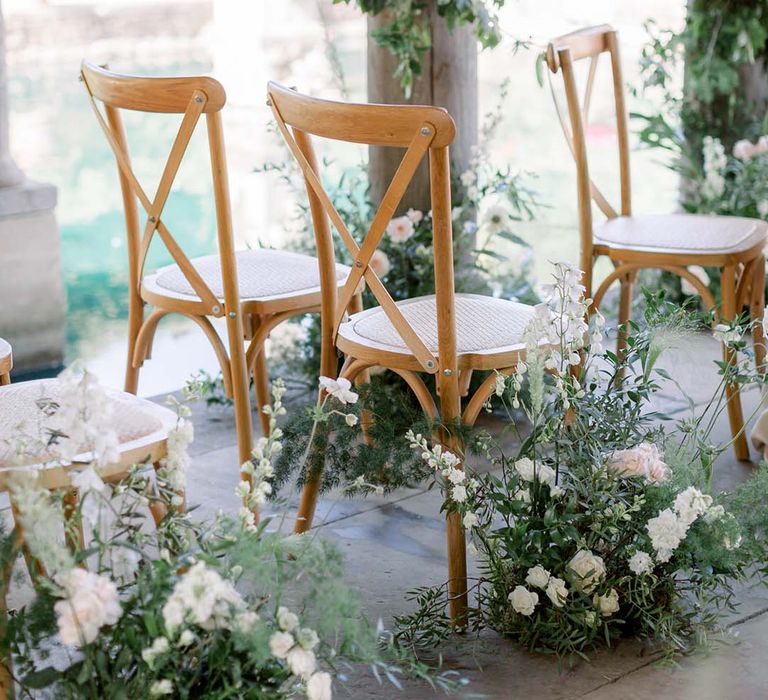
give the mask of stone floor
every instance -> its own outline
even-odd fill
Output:
[[[741,592],[742,607],[729,619],[730,635],[716,650],[680,660],[676,667],[661,667],[652,653],[636,642],[622,642],[617,648],[594,655],[590,664],[582,662],[560,674],[556,659],[529,654],[508,641],[488,632],[479,639],[458,638],[441,650],[446,668],[457,670],[470,682],[454,696],[461,698],[523,698],[530,695],[542,699],[587,698],[594,700],[651,700],[660,696],[670,700],[751,700],[768,697],[768,591],[749,586]],[[435,490],[403,489],[385,498],[350,499],[331,493],[320,502],[316,519],[321,535],[335,542],[346,555],[347,583],[359,593],[369,618],[390,625],[393,617],[411,610],[404,593],[416,586],[441,583],[446,578],[446,557],[443,521],[439,514],[440,498]],[[188,494],[190,503],[200,505],[195,516],[206,519],[219,509],[236,509],[239,504],[233,492],[238,474],[233,420],[230,408],[199,406],[194,411],[196,434]],[[700,406],[712,393],[718,380],[713,362],[720,347],[706,336],[687,338],[663,360],[678,386],[669,381],[657,399],[657,408],[677,419],[690,410],[689,400]],[[368,673],[355,673],[335,697],[420,699],[440,696],[424,682],[405,681],[402,693],[389,684],[381,685]],[[726,488],[748,478],[754,466],[737,462],[729,450],[715,467],[718,488]],[[745,414],[750,417],[760,405],[760,395],[755,389],[744,393]],[[728,439],[727,421],[723,418],[715,429],[717,440]],[[293,503],[297,494],[285,494]]]
[[[529,695],[549,699],[574,698],[644,700],[662,696],[671,700],[752,700],[768,697],[768,590],[748,586],[740,595],[742,606],[729,620],[731,636],[712,652],[681,659],[677,667],[661,667],[653,655],[634,642],[622,642],[616,649],[596,654],[590,663],[580,663],[561,675],[555,659],[526,653],[510,642],[490,633],[479,639],[457,639],[442,650],[446,667],[460,671],[470,682],[456,696],[462,698],[522,698]],[[447,575],[443,520],[439,515],[440,497],[435,491],[404,489],[386,498],[349,499],[332,494],[321,500],[316,521],[323,535],[336,543],[347,556],[347,582],[358,592],[371,619],[381,618],[387,626],[394,616],[411,610],[404,593],[415,586],[441,583]],[[232,418],[228,409],[200,407],[195,413],[196,435],[189,489],[190,502],[200,504],[199,515],[204,516],[220,508],[235,508],[238,502],[233,494],[236,459]],[[690,411],[689,400],[700,407],[712,395],[718,379],[712,362],[719,353],[719,346],[706,336],[689,337],[662,360],[679,387],[669,381],[658,397],[657,408],[677,419]],[[433,698],[437,694],[424,683],[406,682],[402,694],[390,685],[381,686],[368,674],[360,674],[346,684],[349,698]],[[716,466],[717,488],[727,488],[749,477],[754,466],[737,462],[729,450]],[[760,394],[753,390],[744,392],[745,415],[751,416],[760,405]],[[723,415],[715,430],[717,441],[729,438],[727,421]],[[753,448],[753,460],[760,458]]]

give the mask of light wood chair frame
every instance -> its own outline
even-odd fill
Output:
[[[91,462],[89,453],[75,456],[73,463],[53,466],[43,465],[24,465],[16,467],[0,467],[0,493],[11,493],[13,479],[22,473],[36,477],[34,487],[63,493],[65,535],[68,546],[74,550],[84,549],[85,541],[81,522],[73,522],[72,518],[79,502],[79,496],[72,480],[74,470]],[[175,424],[175,419],[167,409],[157,406],[154,412],[161,424],[159,429],[145,436],[120,444],[120,461],[100,468],[99,473],[105,482],[114,483],[125,478],[134,465],[143,463],[150,464],[157,470],[167,453],[167,433]],[[25,536],[15,505],[11,497],[11,511],[14,521],[11,537],[13,542],[11,555],[5,568],[0,574],[0,634],[4,633],[7,614],[7,596],[13,568],[17,554],[23,550],[30,576],[41,570],[39,562],[35,562],[24,548]],[[11,658],[0,658],[0,700],[12,700],[15,696],[12,662]],[[167,516],[167,509],[161,504],[152,500],[149,508],[156,527]],[[185,494],[181,491],[182,504],[179,508],[184,508]]]
[[[328,377],[343,376],[353,381],[360,373],[377,366],[393,371],[405,380],[428,417],[444,426],[436,437],[459,456],[463,454],[462,438],[450,427],[462,423],[472,426],[494,388],[496,375],[492,371],[461,411],[461,397],[467,394],[472,370],[497,370],[510,375],[526,352],[523,345],[511,346],[491,355],[457,353],[449,149],[455,135],[455,124],[447,111],[439,107],[350,104],[315,99],[270,81],[267,95],[276,123],[304,175],[314,227],[320,270],[322,301],[321,316],[322,324],[321,373]],[[431,352],[398,307],[369,263],[418,166],[426,156],[429,163],[432,213],[438,353]],[[405,154],[360,244],[354,239],[323,187],[311,136],[324,139],[405,149]],[[355,288],[363,279],[410,353],[396,353],[355,343],[339,335],[340,326],[350,314],[360,310],[352,306]],[[447,536],[450,609],[452,617],[461,623],[467,612],[467,580],[465,536],[458,512],[450,512],[447,517]],[[320,476],[308,474],[299,507],[295,531],[303,532],[310,529],[318,497]],[[354,260],[352,272],[339,296],[335,293],[332,274],[336,260],[330,222]],[[440,404],[440,411],[420,374],[434,375]],[[337,351],[344,353],[345,360],[339,373]]]
[[[9,343],[0,337],[0,386],[7,385],[11,383],[11,372],[13,368],[13,358],[12,349]]]
[[[544,55],[551,74],[562,73],[567,107],[562,107],[550,78],[553,100],[567,142],[576,163],[580,260],[587,296],[593,299],[592,310],[597,309],[611,285],[618,280],[620,284],[618,353],[625,352],[626,336],[622,330],[630,319],[633,285],[640,269],[663,269],[686,280],[699,292],[706,308],[715,309],[715,300],[708,287],[687,268],[693,264],[719,268],[722,298],[717,318],[727,321],[736,318],[744,306],[749,306],[751,319],[761,319],[765,305],[764,292],[765,258],[762,242],[746,250],[735,253],[712,254],[647,252],[595,244],[592,211],[593,201],[608,220],[632,215],[628,124],[617,32],[608,24],[583,29],[552,39]],[[606,52],[610,60],[618,145],[620,192],[620,205],[617,211],[590,178],[585,131],[599,57]],[[726,387],[727,407],[736,456],[740,460],[749,460],[749,452],[738,385],[729,383]],[[593,265],[600,256],[607,256],[615,267],[593,293]],[[765,343],[758,324],[753,324],[753,337],[757,367],[762,370],[765,363]],[[581,100],[573,66],[583,59],[591,59]],[[732,350],[723,345],[724,361],[731,363],[735,360]]]

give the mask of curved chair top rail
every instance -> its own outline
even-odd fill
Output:
[[[138,111],[162,113],[185,113],[196,92],[203,93],[206,98],[203,113],[219,112],[226,103],[226,94],[222,85],[216,80],[207,76],[184,77],[149,77],[119,74],[84,60],[81,65],[81,74],[91,94],[106,104],[116,108]]]
[[[456,131],[455,123],[449,113],[443,108],[430,106],[365,104],[345,103],[314,98],[300,93],[270,80],[267,87],[269,97],[285,123],[303,132],[334,140],[379,146],[408,147],[419,129],[427,122],[433,126],[435,134],[431,144],[433,148],[445,147],[451,144],[455,137]]]
[[[568,49],[572,60],[577,61],[584,58],[593,57],[611,49],[607,39],[608,35],[614,32],[614,28],[607,24],[584,28],[564,35],[551,40],[546,51],[546,59],[549,69],[555,74],[560,68],[558,52],[564,49]]]

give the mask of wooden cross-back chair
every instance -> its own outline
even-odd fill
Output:
[[[412,389],[428,418],[442,421],[441,440],[460,456],[464,449],[452,425],[462,422],[472,426],[494,387],[496,372],[491,372],[461,412],[461,396],[467,392],[472,371],[495,370],[510,374],[524,354],[523,330],[533,315],[532,307],[491,297],[455,293],[454,282],[449,147],[455,136],[455,124],[445,109],[429,106],[405,106],[350,104],[314,99],[272,82],[268,84],[268,100],[282,135],[305,176],[321,268],[322,310],[322,374],[333,377],[337,371],[337,349],[346,356],[340,375],[352,380],[361,372],[377,365],[399,374]],[[395,302],[369,263],[410,181],[424,158],[429,161],[433,234],[435,295]],[[323,187],[311,135],[324,139],[407,149],[362,242],[354,239]],[[449,588],[453,618],[462,619],[467,601],[465,537],[457,512],[447,517]],[[336,261],[330,222],[337,231],[354,262],[345,286],[337,297],[329,272]],[[318,495],[319,475],[307,475],[295,529],[300,533],[310,528]],[[363,279],[380,305],[358,313],[351,307],[355,286]],[[421,375],[434,376],[440,403],[439,411]]]
[[[753,319],[761,318],[764,309],[765,245],[768,226],[760,220],[739,217],[694,215],[684,213],[636,216],[632,213],[631,196],[629,138],[617,32],[607,24],[580,30],[552,39],[546,51],[546,61],[551,73],[560,73],[563,78],[566,106],[562,106],[551,80],[552,94],[560,123],[576,164],[581,267],[585,273],[586,294],[594,299],[592,309],[598,307],[610,286],[618,280],[620,284],[618,352],[624,352],[626,341],[624,330],[631,316],[632,288],[639,270],[649,268],[666,270],[690,282],[710,310],[715,308],[715,299],[705,284],[687,268],[694,265],[719,268],[721,281],[720,320],[733,320],[748,305]],[[610,63],[614,100],[619,158],[620,204],[616,210],[590,178],[585,132],[598,62],[603,53]],[[726,391],[729,418],[737,459],[748,460],[749,456],[738,384],[728,384]],[[597,289],[593,291],[593,267],[598,256],[607,256],[615,267]],[[764,369],[765,347],[758,323],[752,327],[758,369]],[[585,59],[590,61],[582,98],[577,83],[574,64]],[[593,201],[607,219],[595,228],[592,217]],[[725,361],[733,361],[733,353],[724,345]]]
[[[269,333],[281,322],[293,316],[320,310],[320,286],[317,260],[310,256],[267,248],[235,252],[221,114],[226,98],[222,85],[210,77],[161,78],[120,75],[84,62],[81,74],[98,121],[116,158],[122,191],[128,240],[129,284],[129,333],[125,391],[136,393],[141,364],[150,356],[153,337],[160,319],[173,312],[189,317],[200,327],[212,345],[221,366],[226,394],[234,400],[240,464],[250,457],[252,446],[252,429],[248,388],[248,373],[252,371],[258,409],[271,403],[264,346]],[[189,260],[162,215],[188,144],[201,118],[206,121],[216,214],[218,254]],[[153,198],[147,195],[132,169],[120,110],[126,110],[184,115]],[[158,236],[176,263],[151,274],[145,274],[145,260],[151,241]],[[209,318],[226,317],[228,350]],[[343,286],[350,269],[340,265],[330,271]],[[259,411],[263,434],[269,430],[269,416]],[[137,200],[146,213],[144,224],[140,224]],[[152,305],[155,309],[145,317],[145,305]],[[103,114],[96,101],[103,103]]]
[[[73,475],[92,459],[86,454],[76,456],[71,464],[45,463],[52,458],[36,446],[29,446],[21,457],[15,451],[19,425],[36,426],[41,417],[40,399],[56,402],[62,395],[57,379],[34,380],[11,384],[8,374],[2,374],[4,366],[10,368],[12,355],[11,346],[0,337],[0,449],[0,493],[10,492],[13,478],[21,471],[34,476],[34,487],[63,493],[66,541],[73,550],[83,550],[85,546],[82,522],[73,518],[79,502],[79,495],[73,483]],[[125,478],[133,465],[147,463],[158,469],[167,453],[167,433],[176,425],[176,414],[162,406],[126,393],[116,391],[108,393],[113,413],[112,420],[119,442],[117,462],[98,468],[104,482],[113,483]],[[17,554],[23,550],[30,576],[46,573],[24,548],[25,534],[13,498],[10,502],[14,524],[11,532],[12,552],[0,574],[0,634],[4,628],[6,617],[6,598]],[[11,659],[0,656],[0,700],[15,698]],[[159,501],[151,501],[149,507],[156,526],[168,514],[165,508]],[[7,366],[2,364],[4,359],[8,360]]]

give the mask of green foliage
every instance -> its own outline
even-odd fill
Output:
[[[354,2],[363,13],[374,16],[386,11],[391,22],[384,27],[373,31],[372,36],[377,43],[391,52],[399,62],[393,77],[399,78],[405,96],[410,97],[415,76],[422,74],[421,59],[432,46],[432,35],[429,23],[426,3],[420,0],[332,0],[336,4],[342,3],[349,4]],[[471,25],[482,48],[493,48],[499,44],[501,35],[494,11],[504,6],[506,0],[437,0],[437,13],[447,24],[451,32],[458,26]]]

